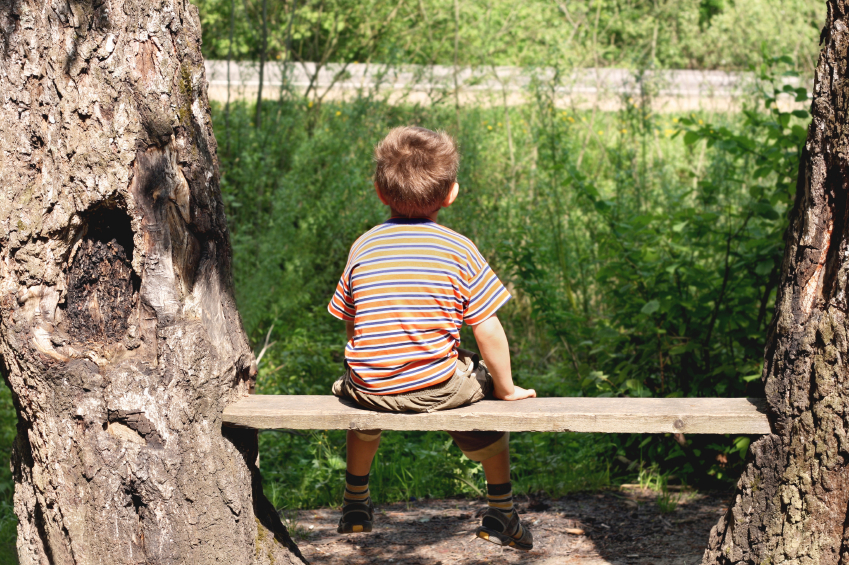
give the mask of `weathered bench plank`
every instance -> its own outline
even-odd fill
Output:
[[[331,396],[307,395],[252,395],[225,408],[223,419],[225,425],[258,429],[319,429],[448,430],[462,431],[483,430],[557,432],[563,431],[617,433],[665,433],[770,434],[764,401],[760,399],[732,398],[539,398],[511,402],[487,400],[462,408],[425,414],[375,412],[360,408],[351,402]]]

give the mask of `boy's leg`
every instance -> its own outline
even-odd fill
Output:
[[[359,476],[368,475],[375,455],[378,449],[380,442],[380,432],[375,433],[371,432],[366,434],[352,430],[347,430],[347,471],[352,474]]]
[[[510,470],[509,447],[497,454],[492,456],[485,460],[481,461],[485,475],[487,484],[501,484],[510,482]]]
[[[526,550],[533,549],[533,539],[531,533],[521,521],[513,505],[508,440],[510,435],[502,432],[449,432],[454,440],[468,458],[481,462],[486,476],[488,508],[482,519],[482,525],[476,531],[477,536],[494,543]]]
[[[370,532],[372,528],[373,514],[373,505],[371,500],[368,481],[371,465],[380,443],[380,430],[365,432],[350,430],[347,433],[347,451],[346,482],[343,503],[342,515],[337,529],[338,533]]]

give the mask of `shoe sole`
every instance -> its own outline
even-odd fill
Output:
[[[352,524],[344,523],[340,523],[337,529],[337,533],[343,534],[356,533],[367,533],[372,531],[372,521],[367,522]]]
[[[533,549],[533,545],[523,544],[510,537],[485,527],[482,526],[477,528],[476,533],[477,537],[499,546],[511,547],[523,551],[529,551]]]

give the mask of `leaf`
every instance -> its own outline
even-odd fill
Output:
[[[641,308],[641,313],[650,315],[654,313],[659,310],[660,304],[658,300],[650,300]]]
[[[792,115],[796,117],[804,119],[809,117],[810,114],[807,110],[800,109],[792,111]]]
[[[739,453],[741,458],[745,458],[747,452],[751,442],[750,438],[746,437],[739,438],[735,443],[735,447],[737,447]]]
[[[742,377],[742,380],[746,382],[751,382],[761,378],[761,374],[759,373],[757,374]]]
[[[692,344],[686,343],[674,347],[669,350],[668,353],[670,356],[674,356],[682,354],[693,349]]]
[[[700,139],[700,135],[696,132],[692,131],[687,131],[684,137],[684,142],[688,145],[692,145]]]
[[[759,202],[752,205],[755,212],[759,215],[768,219],[774,220],[779,218],[780,216],[773,206],[767,203]]]
[[[754,171],[753,176],[756,180],[764,177],[768,175],[773,170],[769,167],[765,166],[761,166]]]
[[[759,262],[754,271],[759,275],[767,275],[772,271],[774,263],[772,259],[767,259]]]
[[[642,388],[642,383],[635,379],[627,379],[624,384],[625,388],[632,390],[638,390]]]
[[[606,201],[601,199],[593,201],[593,204],[596,210],[603,213],[609,210],[612,206]]]

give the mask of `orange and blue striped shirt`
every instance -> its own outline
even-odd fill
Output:
[[[433,386],[450,378],[455,372],[461,324],[475,325],[485,321],[510,299],[510,295],[471,241],[467,238],[426,218],[393,218],[362,235],[351,247],[347,264],[327,309],[334,317],[355,323],[354,337],[346,344],[345,354],[354,385],[364,392],[374,394],[398,394]]]

